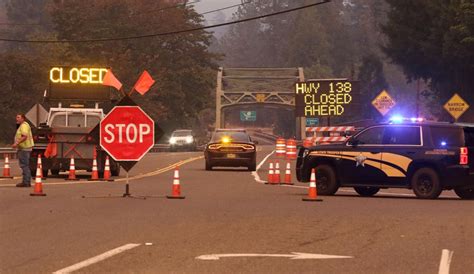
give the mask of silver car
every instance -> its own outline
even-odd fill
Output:
[[[192,151],[196,150],[196,140],[195,135],[192,130],[186,129],[178,129],[180,130],[175,130],[171,135],[170,139],[169,140],[170,150],[172,151],[183,150]]]

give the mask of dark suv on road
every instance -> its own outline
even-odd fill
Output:
[[[355,191],[362,196],[373,196],[382,188],[408,188],[413,190],[416,196],[420,198],[431,199],[437,198],[443,190],[453,190],[461,199],[474,199],[474,124],[445,123],[437,122],[424,122],[418,121],[411,123],[390,123],[377,125],[366,128],[343,143],[315,146],[308,148],[301,147],[298,152],[296,170],[297,180],[304,182],[309,181],[312,167],[316,169],[317,189],[319,194],[326,195],[332,195],[341,187],[354,187]]]
[[[213,134],[210,141],[206,146],[204,151],[205,159],[205,170],[212,170],[213,166],[235,167],[246,167],[251,171],[256,171],[256,143],[252,141],[250,137],[244,129],[217,129]]]

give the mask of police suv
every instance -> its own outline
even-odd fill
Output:
[[[435,122],[425,122],[420,119],[413,119],[409,122],[380,124],[368,127],[349,139],[345,142],[299,149],[296,167],[296,173],[298,181],[309,182],[311,171],[315,167],[318,193],[322,195],[332,195],[341,187],[354,187],[355,191],[362,196],[373,196],[382,188],[411,188],[418,198],[432,199],[437,198],[443,190],[453,190],[461,199],[474,199],[474,124],[447,123]]]

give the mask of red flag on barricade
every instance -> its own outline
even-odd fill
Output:
[[[44,156],[47,158],[51,158],[56,156],[57,154],[57,144],[54,139],[55,139],[54,136],[53,136],[48,144],[44,153]]]
[[[150,88],[155,82],[147,71],[145,70],[141,75],[135,84],[134,87],[135,90],[142,95],[144,95]]]
[[[104,77],[103,82],[102,84],[104,85],[111,86],[117,89],[118,90],[120,90],[122,86],[122,84],[114,75],[111,70],[112,69],[108,69]]]

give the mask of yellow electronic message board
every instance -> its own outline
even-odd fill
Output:
[[[304,82],[299,82],[295,84],[295,115],[298,117],[309,117],[332,116],[342,116],[347,114],[347,107],[353,103],[358,91],[358,86],[357,82],[345,80],[332,80],[325,79],[321,80],[315,80]]]
[[[50,82],[55,83],[70,84],[68,83],[77,84],[102,84],[105,75],[108,69],[104,68],[90,68],[80,67],[82,68],[74,67],[52,67],[49,74],[50,76]]]
[[[48,96],[50,99],[65,100],[96,101],[105,101],[110,100],[110,87],[102,85],[103,81],[108,68],[102,67],[87,67],[65,66],[55,66],[50,68],[49,73],[49,89]]]

